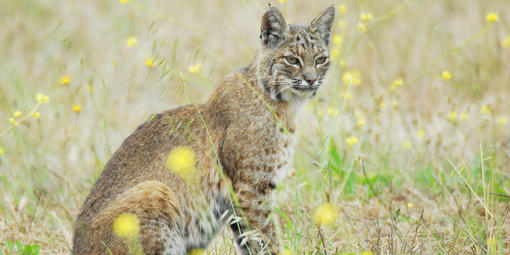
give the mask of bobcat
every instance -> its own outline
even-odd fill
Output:
[[[158,114],[142,125],[126,139],[108,162],[81,208],[74,226],[73,254],[119,254],[134,253],[155,254],[186,254],[195,249],[205,248],[223,225],[230,225],[238,254],[277,254],[280,247],[274,225],[270,219],[272,195],[276,186],[289,174],[289,163],[292,159],[297,114],[305,101],[313,97],[323,82],[329,66],[328,45],[335,9],[331,6],[308,25],[288,25],[277,8],[269,7],[262,17],[260,38],[261,44],[260,49],[253,62],[247,67],[229,75],[221,81],[206,104],[184,106]],[[116,218],[122,215],[132,215],[136,220],[136,237],[131,239],[125,238],[112,231]],[[170,154],[176,150],[185,150],[193,164],[188,176],[170,169]]]

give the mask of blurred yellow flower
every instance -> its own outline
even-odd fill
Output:
[[[456,122],[457,120],[457,115],[456,111],[451,111],[453,112],[450,112],[449,116],[449,120],[452,122]]]
[[[122,214],[115,219],[113,223],[113,233],[122,238],[128,238],[130,239],[135,238],[138,236],[140,228],[138,219],[135,215],[126,213],[127,214]]]
[[[279,0],[280,3],[284,3],[288,1],[287,0]]]
[[[333,40],[334,44],[339,45],[341,44],[343,40],[342,36],[341,36],[337,34],[333,36]]]
[[[344,29],[346,25],[345,21],[341,20],[337,22],[337,25],[338,27],[343,29],[343,27]]]
[[[60,82],[62,85],[68,85],[71,81],[71,80],[70,76],[66,75],[63,75],[62,77],[61,75]]]
[[[119,0],[119,3],[121,4],[125,4],[129,1],[127,0]]]
[[[357,122],[357,124],[360,128],[361,127],[365,125],[365,120],[361,119],[360,118]]]
[[[335,108],[329,107],[327,110],[327,114],[331,116],[337,116],[338,114],[338,110]]]
[[[353,71],[345,71],[342,75],[342,80],[345,84],[350,85],[348,84],[355,85],[359,85],[361,82],[361,75],[358,69]]]
[[[363,251],[365,252],[361,252],[360,255],[372,255],[374,254],[370,251]]]
[[[373,14],[370,12],[366,12],[368,13],[362,13],[361,16],[361,20],[366,21],[372,20],[373,18]]]
[[[510,35],[508,36],[503,40],[502,45],[505,49],[506,48],[510,47]]]
[[[346,5],[339,5],[338,9],[340,13],[345,14],[347,9]]]
[[[462,112],[460,115],[459,119],[461,120],[465,120],[469,117],[468,116],[466,112]]]
[[[4,154],[4,152],[1,146],[0,148],[0,156]]]
[[[76,104],[75,103],[72,107],[72,110],[75,112],[79,112],[83,109],[82,108],[80,105]]]
[[[416,131],[416,136],[419,138],[421,138],[425,136],[425,130],[421,129],[420,129]]]
[[[393,90],[396,90],[402,86],[403,84],[403,79],[399,78],[398,78],[394,80],[391,86],[392,91]]]
[[[145,61],[145,65],[150,68],[150,67],[154,67],[155,66],[154,59],[155,58],[147,58]]]
[[[9,118],[9,120],[14,126],[18,126],[19,123],[13,118]]]
[[[13,114],[14,117],[17,118],[21,117],[22,116],[22,112],[18,111],[15,111]]]
[[[35,119],[39,119],[40,115],[40,112],[36,111],[37,112],[31,112],[31,116]]]
[[[363,32],[367,32],[368,30],[367,26],[362,22],[359,22],[357,26],[360,31]]]
[[[340,50],[338,49],[332,49],[331,52],[331,57],[334,59],[339,56],[340,52]]]
[[[414,203],[410,202],[408,202],[407,205],[408,208],[413,208],[414,207]]]
[[[87,89],[88,93],[92,93],[94,90],[94,86],[91,84],[90,83],[87,87]]]
[[[327,203],[322,205],[317,208],[314,214],[314,218],[317,225],[322,226],[326,225],[330,225],[336,221],[337,215],[337,209],[334,205],[330,203]]]
[[[352,93],[348,92],[346,92],[341,96],[346,100],[351,100],[353,96]]]
[[[137,43],[137,38],[135,37],[129,37],[126,41],[126,43],[128,47],[132,47],[136,45]]]
[[[491,114],[491,110],[487,105],[483,105],[480,111],[481,111],[481,113],[485,115],[489,115]]]
[[[358,138],[355,137],[355,136],[351,136],[346,139],[346,143],[351,147],[359,142]]]
[[[448,70],[444,70],[442,73],[442,78],[447,81],[451,79],[452,75],[451,74]]]
[[[188,71],[191,73],[199,73],[201,71],[202,67],[200,63],[196,63],[198,64],[193,65],[189,67],[188,66]]]
[[[402,147],[404,147],[406,149],[410,148],[410,144],[409,141],[403,141],[402,143]]]
[[[174,149],[168,154],[167,161],[167,165],[168,169],[174,172],[182,177],[186,178],[192,174],[193,168],[195,164],[195,159],[196,157],[194,151],[190,147],[186,146],[181,146]]]
[[[497,121],[497,123],[501,125],[505,125],[507,122],[507,118],[503,116],[499,116],[501,117],[498,117],[496,121]]]
[[[285,249],[280,253],[278,254],[280,255],[293,255],[293,252],[289,249]]]
[[[118,62],[116,60],[112,60],[112,63],[111,63],[113,67],[117,67],[118,66]]]
[[[40,93],[37,93],[35,98],[38,102],[42,104],[43,103],[47,103],[49,101],[49,97],[44,95]]]
[[[494,13],[489,13],[488,15],[487,13],[486,19],[489,23],[493,23],[498,22],[499,19],[498,14]]]
[[[195,248],[197,249],[193,249],[187,254],[190,255],[206,255],[206,251],[205,249]]]

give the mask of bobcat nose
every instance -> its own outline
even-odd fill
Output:
[[[305,78],[306,82],[311,86],[317,81],[317,79],[311,78]]]

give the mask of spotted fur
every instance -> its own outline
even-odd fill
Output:
[[[329,66],[328,45],[330,31],[334,16],[334,8],[330,7],[309,25],[288,25],[278,10],[271,6],[262,17],[261,45],[260,50],[252,64],[240,71],[231,74],[221,81],[208,101],[201,105],[189,105],[161,113],[142,125],[125,140],[106,165],[83,205],[74,226],[73,254],[125,254],[134,250],[129,243],[113,234],[112,227],[115,218],[124,213],[134,214],[140,221],[140,230],[135,251],[147,254],[186,254],[193,249],[205,248],[224,225],[229,225],[234,235],[238,254],[278,253],[279,245],[274,226],[270,219],[272,196],[275,188],[288,174],[289,164],[292,159],[296,116],[303,102],[314,95],[323,82]],[[169,152],[178,146],[189,146],[196,154],[194,179],[185,179],[168,169],[165,162]]]

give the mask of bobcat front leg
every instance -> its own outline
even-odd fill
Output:
[[[236,207],[236,215],[241,219],[233,222],[230,226],[234,234],[237,249],[239,254],[245,255],[252,254],[277,254],[279,246],[274,224],[269,217],[271,212],[271,206],[272,202],[271,194],[276,185],[270,181],[254,183],[244,183],[238,186],[236,193],[239,204]]]

